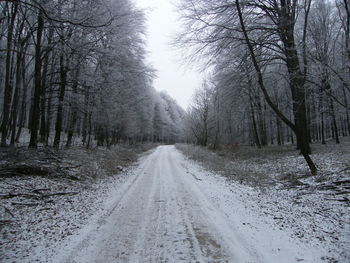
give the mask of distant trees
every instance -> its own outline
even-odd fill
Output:
[[[183,141],[184,125],[185,112],[182,108],[178,106],[175,100],[171,98],[167,93],[161,92],[155,102],[153,110],[153,124],[151,134],[152,141],[157,142],[173,143],[176,142]]]
[[[190,106],[188,110],[187,123],[187,127],[194,138],[196,143],[203,146],[207,146],[209,139],[210,122],[210,118],[209,113],[212,101],[212,96],[210,88],[206,83],[202,89],[197,89],[195,93],[192,105]]]
[[[317,169],[310,157],[310,143],[318,141],[325,143],[328,138],[333,138],[339,144],[341,136],[349,136],[349,72],[348,68],[349,32],[349,12],[347,0],[337,1],[314,1],[310,0],[280,1],[271,0],[261,1],[252,0],[246,1],[235,0],[229,1],[183,0],[180,9],[184,23],[184,29],[177,39],[179,43],[193,46],[189,55],[189,59],[203,59],[211,70],[210,80],[212,91],[208,116],[212,116],[209,125],[217,128],[210,129],[208,143],[215,146],[219,137],[221,144],[250,143],[260,147],[270,144],[295,143],[309,165],[311,171],[314,175]],[[201,130],[197,125],[197,129],[191,132],[193,136]],[[197,97],[193,101],[196,106]]]
[[[130,0],[113,1],[109,0],[66,0],[34,1],[25,0],[21,1],[0,1],[0,101],[1,113],[0,118],[1,146],[15,145],[26,136],[26,131],[30,132],[29,147],[35,148],[39,145],[52,145],[57,148],[63,145],[69,147],[78,139],[89,148],[94,140],[98,145],[110,146],[123,140],[131,142],[145,141],[173,142],[182,139],[181,131],[183,110],[168,95],[157,93],[152,86],[154,70],[145,64],[144,29],[144,13],[136,8]]]

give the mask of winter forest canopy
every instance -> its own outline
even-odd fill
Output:
[[[188,61],[201,64],[207,74],[203,86],[198,89],[186,113],[167,93],[159,93],[153,88],[152,83],[157,73],[146,61],[147,53],[145,43],[145,12],[136,7],[132,0],[43,0],[0,1],[0,44],[1,146],[16,145],[29,135],[28,146],[36,149],[38,144],[57,147],[69,146],[78,141],[89,147],[92,143],[109,146],[121,141],[138,142],[147,141],[169,143],[185,141],[215,148],[240,144],[254,145],[259,148],[269,145],[295,144],[305,158],[313,174],[317,169],[310,156],[312,143],[318,142],[325,143],[331,138],[340,143],[343,137],[350,135],[349,103],[350,97],[350,3],[346,0],[178,0],[178,9],[183,27],[173,41],[175,46],[188,50],[187,57]]]
[[[104,262],[249,262],[272,263],[319,262],[325,263],[350,262],[350,0],[0,0],[0,263],[65,262],[89,263]]]
[[[1,132],[1,146],[15,145],[30,132],[29,147],[36,148],[39,144],[52,145],[57,148],[63,145],[70,146],[77,137],[88,147],[95,141],[98,145],[112,145],[120,141],[141,142],[145,141],[164,142],[173,142],[181,140],[183,111],[168,94],[156,92],[151,85],[156,72],[145,62],[146,50],[145,43],[144,12],[135,7],[131,0],[59,0],[41,1],[23,0],[21,1],[0,1],[0,36]]]
[[[350,88],[350,2],[346,0],[220,0],[216,1],[200,0],[183,0],[179,6],[183,21],[184,27],[177,39],[178,44],[193,47],[187,58],[191,61],[199,60],[205,63],[205,68],[210,69],[203,87],[197,91],[192,105],[188,113],[186,128],[192,139],[201,145],[209,145],[215,148],[221,145],[250,144],[260,148],[268,145],[295,144],[309,165],[311,172],[315,174],[317,169],[309,155],[311,151],[310,144],[318,142],[325,144],[330,138],[340,143],[343,137],[350,135],[349,105]]]

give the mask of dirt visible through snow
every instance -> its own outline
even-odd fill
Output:
[[[109,206],[101,216],[68,240],[59,250],[52,262],[296,262],[300,261],[309,262],[319,262],[323,253],[327,253],[323,248],[302,244],[288,235],[248,213],[244,213],[245,204],[237,201],[231,195],[230,200],[237,203],[226,206],[229,200],[224,201],[219,198],[233,192],[229,188],[213,177],[206,179],[206,174],[186,159],[174,146],[159,146],[156,151],[143,160],[133,174],[111,198],[108,202]]]
[[[313,239],[302,239],[294,235],[293,228],[284,227],[278,222],[284,215],[277,214],[279,210],[265,209],[269,204],[258,199],[268,198],[253,187],[241,184],[210,172],[189,159],[173,146],[160,146],[142,158],[134,168],[122,173],[118,178],[112,177],[102,182],[95,191],[80,192],[77,196],[81,205],[80,213],[74,213],[74,207],[69,208],[70,198],[66,196],[60,206],[53,206],[58,211],[49,217],[42,217],[40,222],[31,217],[32,225],[26,220],[24,226],[31,230],[27,236],[22,230],[22,239],[11,243],[14,251],[24,251],[17,247],[26,247],[25,253],[19,257],[9,251],[5,251],[6,255],[0,262],[12,262],[19,258],[21,262],[129,262],[210,262],[267,263],[310,262],[347,262],[347,253],[340,254],[334,248],[333,243],[323,243]],[[35,233],[44,234],[38,229],[33,232],[36,222],[41,228],[49,225],[42,222],[51,219],[55,226],[50,238],[38,238]],[[271,205],[278,207],[287,204],[282,200]],[[44,211],[36,212],[40,216]],[[67,235],[67,223],[69,231]]]

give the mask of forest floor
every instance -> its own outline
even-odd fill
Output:
[[[136,162],[142,153],[157,146],[150,144],[132,146],[128,145],[115,146],[110,149],[100,147],[90,150],[77,146],[57,151],[50,148],[40,148],[36,150],[32,150],[25,147],[0,149],[0,262],[33,262],[37,260],[41,262],[47,256],[45,251],[52,251],[55,246],[85,224],[91,217],[102,209],[105,197],[113,188],[119,186],[126,178],[126,174],[131,166]]]
[[[204,148],[190,145],[161,146],[145,154],[136,162],[138,156],[152,146],[133,149],[119,146],[111,150],[97,149],[92,152],[77,148],[57,152],[46,149],[35,151],[23,149],[1,151],[0,201],[1,217],[0,262],[158,262],[231,262],[256,263],[323,262],[328,263],[349,262],[350,231],[349,172],[350,144],[338,145],[315,146],[313,156],[321,170],[318,176],[310,177],[302,159],[292,147],[271,147],[258,151],[248,146],[214,153]]]
[[[177,146],[186,156],[200,163],[205,169],[220,175],[235,190],[242,193],[237,197],[243,202],[247,202],[250,208],[271,219],[282,229],[305,243],[315,244],[328,250],[327,254],[322,257],[326,262],[350,262],[350,141],[346,141],[338,145],[330,141],[325,145],[318,144],[312,145],[313,152],[312,157],[316,163],[319,171],[317,176],[311,176],[303,158],[299,155],[294,146],[272,146],[261,149],[245,146],[237,146],[231,149],[222,149],[214,152],[202,147],[182,144]],[[250,192],[239,188],[244,189],[251,188]]]
[[[256,263],[323,262],[321,258],[328,254],[328,249],[315,243],[308,244],[290,236],[289,233],[277,226],[273,220],[259,213],[249,200],[240,200],[241,195],[251,194],[251,189],[237,185],[230,185],[221,177],[211,173],[187,158],[173,146],[160,146],[154,151],[140,159],[138,164],[128,175],[126,180],[113,189],[104,201],[103,209],[90,218],[89,222],[57,245],[50,256],[42,257],[40,262],[95,262],[141,263],[180,262],[221,263],[225,262]],[[31,254],[24,262],[33,262]]]

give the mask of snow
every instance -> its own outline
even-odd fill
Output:
[[[261,213],[255,202],[256,193],[254,188],[234,183],[228,183],[226,179],[205,170],[195,162],[184,159],[182,164],[192,176],[197,179],[196,183],[198,188],[222,214],[224,214],[234,230],[235,234],[245,241],[247,245],[251,246],[253,251],[257,251],[261,257],[258,262],[296,262],[300,261],[307,262],[319,262],[322,256],[328,254],[327,250],[315,244],[305,244],[296,239],[293,239],[291,233],[278,227],[275,222]]]
[[[205,170],[196,164],[188,160],[172,146],[161,146],[155,152],[141,161],[139,166],[122,186],[113,190],[105,205],[104,212],[98,215],[79,233],[69,238],[52,261],[57,262],[112,262],[116,260],[120,262],[263,262],[320,262],[321,257],[328,253],[326,248],[320,247],[316,244],[304,244],[297,239],[293,239],[291,235],[277,226],[274,221],[260,214],[250,200],[242,197],[254,195],[253,188],[237,185],[228,185],[224,179]]]
[[[115,189],[119,189],[124,183],[133,167],[125,168],[131,164],[137,155],[151,146],[136,148],[119,146],[108,150],[104,148],[87,151],[77,148],[52,153],[50,149],[33,151],[26,149],[18,149],[13,153],[1,152],[1,158],[7,162],[5,168],[12,165],[17,166],[23,163],[29,167],[39,166],[49,168],[50,174],[45,176],[31,175],[0,177],[0,262],[46,262],[52,255],[59,243],[78,231],[94,217],[103,211],[107,196]],[[24,194],[11,198],[6,198],[6,194]],[[73,193],[64,195],[44,196],[61,192],[66,193]],[[122,168],[123,172],[119,173]]]
[[[183,145],[178,147],[188,156],[197,160],[209,170],[217,171],[221,174],[219,178],[235,192],[241,192],[235,197],[242,202],[247,202],[248,211],[253,211],[266,221],[273,221],[277,227],[287,233],[294,239],[304,243],[323,248],[322,262],[348,262],[350,258],[350,214],[349,197],[349,164],[350,152],[349,143],[345,142],[340,145],[313,145],[314,153],[312,157],[317,163],[319,170],[319,176],[308,176],[306,164],[292,147],[278,147],[256,151],[243,148],[229,152],[220,152],[214,153],[203,148]],[[240,189],[251,189],[244,192]]]
[[[324,262],[336,262],[335,258],[344,263],[350,258],[346,251],[340,259],[335,243],[325,242],[312,238],[301,238],[295,235],[295,227],[289,225],[291,219],[297,220],[305,229],[314,226],[307,221],[311,218],[304,215],[308,208],[299,208],[296,203],[293,207],[287,198],[283,199],[280,193],[265,193],[252,186],[244,185],[208,171],[196,162],[189,159],[173,146],[160,146],[153,152],[141,158],[137,165],[118,176],[101,181],[96,191],[86,191],[78,195],[82,205],[79,213],[72,211],[69,205],[57,207],[57,217],[53,216],[49,219],[55,221],[62,230],[62,236],[55,230],[50,242],[35,235],[35,231],[30,231],[30,235],[21,235],[14,245],[28,247],[27,255],[20,258],[20,262],[193,262]],[[43,221],[29,217],[33,224],[25,222],[24,227],[47,228],[50,224],[46,221],[49,217],[43,217]],[[0,262],[12,262],[16,259],[15,255],[7,252],[7,258],[3,258]],[[327,227],[328,221],[316,216],[317,223],[325,222]],[[344,232],[349,231],[348,226],[344,224]],[[85,221],[75,216],[85,216]],[[342,239],[350,239],[345,233]],[[329,224],[330,232],[334,226]],[[281,199],[275,200],[276,195]],[[288,190],[281,193],[288,194]],[[291,213],[284,213],[289,209]]]

